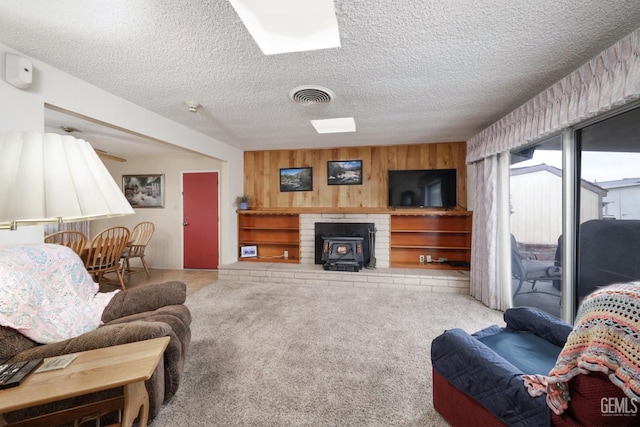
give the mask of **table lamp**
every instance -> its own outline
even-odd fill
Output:
[[[19,223],[34,224],[52,222],[69,222],[113,217],[135,213],[113,178],[88,142],[69,135],[34,132],[9,132],[0,134],[0,229],[16,229]]]

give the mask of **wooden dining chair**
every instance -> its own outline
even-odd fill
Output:
[[[120,264],[121,256],[130,238],[130,232],[126,227],[120,226],[106,228],[94,237],[89,245],[85,262],[85,266],[88,272],[93,275],[98,284],[102,282],[104,273],[115,272],[122,290],[126,289],[124,281],[121,272]]]
[[[74,230],[64,230],[49,234],[44,238],[44,243],[57,244],[66,246],[73,250],[78,256],[82,257],[87,242],[87,238],[82,232]]]
[[[150,277],[149,269],[145,260],[145,249],[155,230],[155,226],[154,223],[146,221],[138,224],[132,229],[130,241],[122,254],[123,262],[123,275],[127,275],[134,271],[130,268],[130,259],[135,258],[139,258],[148,277]]]

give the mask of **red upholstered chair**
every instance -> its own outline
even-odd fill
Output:
[[[612,285],[589,295],[578,313],[575,327],[531,308],[519,307],[505,311],[506,328],[494,325],[470,335],[461,329],[449,329],[433,340],[431,347],[433,374],[433,407],[453,426],[551,425],[556,426],[615,426],[640,425],[640,403],[630,397],[592,362],[595,358],[602,363],[601,369],[611,366],[610,373],[617,372],[617,382],[637,393],[640,382],[640,353],[635,350],[638,346],[637,338],[640,327],[640,314],[637,309],[640,301],[640,283]],[[570,398],[561,414],[554,413],[548,405],[547,384],[554,381],[565,384]],[[528,384],[532,391],[544,390],[543,394],[533,397],[529,394]],[[532,363],[545,359],[545,365],[532,367]],[[550,401],[559,405],[553,393]],[[624,298],[616,299],[616,293],[624,294]],[[578,365],[589,369],[575,370]]]
[[[593,426],[628,426],[637,425],[638,419],[636,409],[626,397],[621,389],[613,384],[605,374],[596,372],[588,375],[581,375],[576,377],[569,382],[569,387],[571,391],[571,403],[568,409],[561,415],[551,414],[551,426],[560,427]],[[506,425],[474,399],[459,390],[434,370],[433,375],[433,406],[451,426],[470,427],[501,427]],[[629,409],[626,414],[616,410],[613,405],[625,406]],[[609,405],[609,413],[603,412],[603,405]],[[637,403],[637,411],[640,411],[640,403]],[[603,403],[603,398],[608,400]]]

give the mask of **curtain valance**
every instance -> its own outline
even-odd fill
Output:
[[[576,124],[600,113],[625,104],[640,97],[640,28],[619,41],[549,88],[470,139],[467,143],[467,163],[472,163],[482,159],[526,144],[536,139]]]

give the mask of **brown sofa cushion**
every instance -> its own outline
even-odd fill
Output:
[[[184,304],[186,300],[186,283],[177,281],[172,281],[159,284],[145,286],[131,289],[120,292],[115,295],[105,309],[102,315],[102,322],[107,323],[115,319],[133,314],[149,311],[153,311],[163,306]]]
[[[187,352],[191,337],[190,325],[192,320],[191,314],[188,308],[184,305],[172,305],[161,307],[156,310],[149,312],[138,313],[115,319],[107,324],[110,325],[135,321],[162,322],[169,324],[174,332],[182,343],[182,352],[185,353]]]
[[[14,362],[28,360],[38,358],[44,358],[85,351],[138,341],[167,336],[172,332],[170,325],[160,322],[133,321],[125,323],[103,326],[93,331],[71,339],[51,344],[35,346],[19,353],[10,361]]]
[[[170,306],[165,306],[151,312],[139,313],[113,320],[108,325],[102,326],[104,328],[123,323],[125,324],[133,322],[138,323],[148,322],[153,323],[160,322],[171,326],[172,333],[170,336],[171,340],[169,345],[164,354],[165,370],[166,370],[164,379],[165,383],[164,392],[164,396],[165,400],[170,399],[176,392],[182,379],[187,352],[191,341],[191,333],[190,326],[192,318],[189,309],[184,305],[174,305]]]
[[[97,329],[74,338],[45,345],[38,345],[13,329],[0,327],[0,355],[6,360],[13,362],[62,355],[165,336],[169,336],[170,341],[161,360],[152,376],[145,384],[149,395],[149,416],[152,420],[161,409],[162,404],[175,394],[181,381],[186,356],[191,338],[190,326],[192,319],[189,309],[183,304],[186,300],[186,285],[182,282],[168,282],[123,291],[116,294],[104,311],[102,319],[105,324]],[[118,388],[5,414],[6,422],[12,422],[41,413],[59,410],[122,394],[122,387]]]
[[[15,354],[33,347],[37,345],[36,343],[12,328],[0,326],[0,364],[12,358]]]

